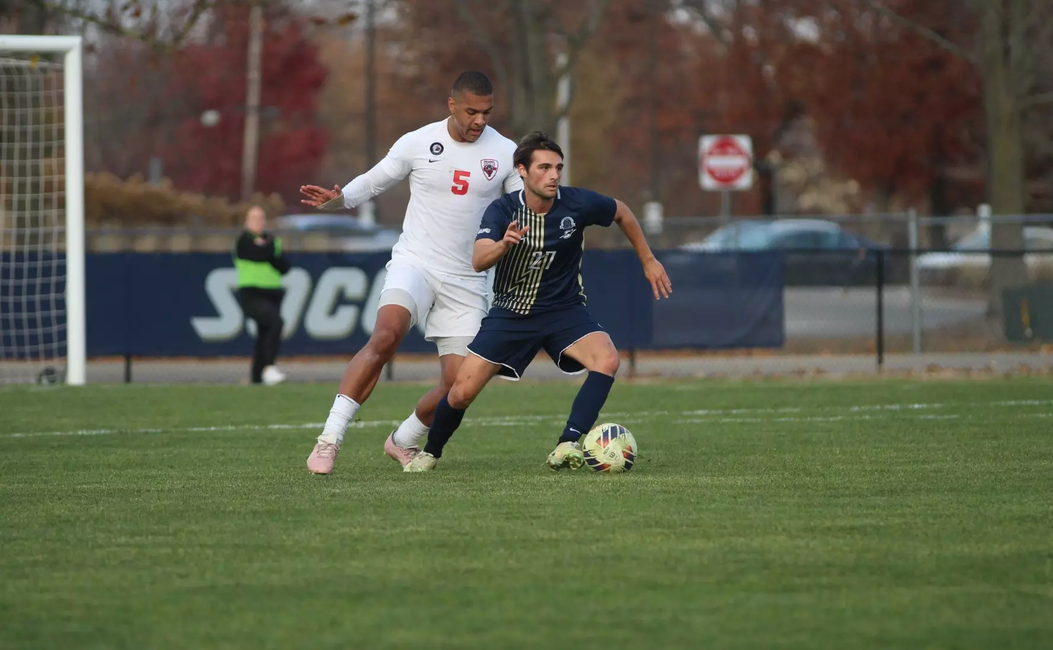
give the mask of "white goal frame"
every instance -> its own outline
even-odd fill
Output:
[[[63,53],[64,146],[66,261],[66,283],[67,357],[66,384],[83,385],[86,380],[86,315],[83,120],[83,85],[82,38],[78,36],[46,36],[0,35],[0,52],[45,53]]]

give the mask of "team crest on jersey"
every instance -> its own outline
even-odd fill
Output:
[[[562,232],[559,239],[568,239],[573,235],[576,230],[576,225],[574,219],[568,216],[563,218],[560,223],[560,229]]]
[[[435,142],[430,145],[430,151],[432,155],[438,155],[442,154],[444,150],[444,146],[439,142]]]
[[[498,161],[494,159],[483,159],[481,162],[481,168],[487,180],[492,180],[498,171],[499,165]]]

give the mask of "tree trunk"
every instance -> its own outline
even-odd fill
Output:
[[[547,34],[537,6],[529,2],[514,2],[509,7],[514,31],[519,37],[515,39],[510,58],[512,82],[509,92],[511,97],[511,122],[513,132],[520,136],[534,130],[541,130],[554,137],[555,86],[557,81],[552,72],[552,64],[546,40]]]
[[[39,0],[33,0],[22,5],[18,31],[19,34],[33,35],[44,34],[48,26],[50,16],[47,8],[43,2]]]
[[[1020,73],[1012,65],[1012,49],[1019,44],[1006,42],[1016,31],[1013,19],[1018,13],[1006,7],[1027,0],[987,0],[984,6],[980,58],[985,86],[984,95],[988,131],[989,165],[989,196],[994,215],[1022,215],[1024,211],[1025,170],[1022,123],[1014,73]],[[988,314],[999,318],[1002,314],[1002,293],[1004,289],[1029,283],[1028,274],[1021,255],[992,254],[989,279]],[[996,251],[1020,251],[1023,247],[1022,225],[1018,223],[993,223],[991,230],[991,250]]]

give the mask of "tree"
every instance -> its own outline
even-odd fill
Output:
[[[968,0],[967,5],[973,13],[977,27],[970,42],[957,42],[945,36],[891,2],[860,0],[863,4],[888,20],[911,29],[976,67],[983,81],[983,94],[987,128],[988,162],[988,191],[994,215],[1022,215],[1025,211],[1027,145],[1024,138],[1025,113],[1053,102],[1053,92],[1037,92],[1036,63],[1049,56],[1053,43],[1053,4],[1045,0]],[[1021,256],[994,256],[989,277],[989,312],[996,316],[1002,314],[1001,293],[1004,288],[1026,283],[1028,276]],[[991,247],[997,250],[1022,250],[1023,244],[1021,224],[997,223],[992,226]]]
[[[321,95],[318,116],[319,124],[329,132],[330,146],[313,182],[326,187],[345,183],[365,171],[376,162],[367,156],[366,93],[367,60],[364,39],[342,37],[335,34],[322,34],[316,40],[320,49],[320,60],[329,70],[326,85]],[[411,65],[406,65],[405,58],[413,56],[413,50],[401,46],[378,48],[375,63],[375,76],[378,81],[374,112],[379,116],[373,134],[377,157],[383,156],[389,146],[400,136],[447,115],[445,101],[449,88],[435,87],[436,79],[425,77]],[[386,222],[401,223],[409,192],[408,183],[401,183],[376,198],[378,218]],[[378,25],[378,42],[397,42],[397,34],[391,34],[391,25]],[[441,80],[446,87],[453,80],[444,75]]]
[[[92,142],[90,159],[103,169],[121,174],[146,169],[149,157],[158,156],[164,161],[167,174],[179,189],[237,198],[240,192],[242,143],[244,136],[248,6],[229,5],[216,10],[208,17],[206,37],[184,43],[168,56],[150,56],[148,46],[137,40],[119,39],[100,51],[97,75],[102,89],[121,92],[90,101],[92,105],[125,106],[126,120],[108,124],[106,140]],[[262,128],[256,189],[264,193],[279,192],[288,202],[296,199],[298,184],[312,176],[324,156],[327,140],[325,130],[316,123],[320,93],[327,75],[319,61],[317,48],[304,36],[304,20],[274,5],[267,11],[262,58]],[[210,125],[201,120],[205,111],[219,111],[219,123]]]
[[[982,138],[981,85],[979,77],[969,65],[909,30],[869,19],[868,10],[851,1],[828,4],[816,18],[816,41],[801,45],[798,64],[804,70],[824,70],[822,75],[801,75],[800,96],[811,114],[825,160],[883,200],[898,198],[911,205],[931,198],[931,210],[946,213],[949,169],[966,167],[983,156],[978,141]],[[968,16],[963,16],[960,3],[919,3],[914,11],[945,32],[969,30]]]
[[[538,128],[553,134],[557,120],[570,108],[556,106],[557,81],[566,73],[572,72],[584,49],[598,28],[611,0],[590,0],[572,3],[555,0],[537,0],[530,2],[515,0],[456,0],[440,3],[429,0],[399,0],[397,4],[405,31],[405,42],[415,49],[414,63],[430,70],[445,72],[440,83],[447,86],[449,71],[474,66],[492,75],[500,93],[507,101],[510,131],[519,135]]]
[[[619,176],[614,187],[635,189],[640,200],[657,199],[665,205],[667,214],[716,214],[721,197],[699,188],[697,145],[700,134],[733,132],[751,135],[757,160],[762,162],[802,110],[778,72],[795,39],[782,11],[747,1],[633,0],[614,4],[604,24],[604,37],[596,42],[599,58],[611,61],[619,74],[618,82],[625,95],[620,105],[613,105],[603,97],[592,97],[585,105],[595,102],[618,115],[622,128],[608,130],[608,137],[617,144],[617,165],[608,165],[608,174]],[[736,213],[747,214],[773,208],[763,177],[756,191],[736,193]]]
[[[179,47],[214,12],[235,8],[244,8],[259,5],[271,11],[285,7],[285,0],[141,0],[108,0],[104,2],[89,0],[24,0],[22,4],[23,29],[20,33],[44,33],[50,22],[71,24],[83,31],[90,26],[106,34],[139,41],[154,49],[171,51]],[[328,18],[313,16],[309,21],[316,26],[328,25],[345,26],[358,18],[354,12],[347,12]]]

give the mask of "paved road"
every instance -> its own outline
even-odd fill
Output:
[[[785,330],[787,338],[822,338],[872,336],[876,329],[876,291],[868,288],[786,288],[784,292]],[[922,321],[924,330],[931,330],[984,316],[987,300],[938,297],[922,291]],[[909,287],[888,287],[884,293],[885,333],[890,334],[910,333],[913,329]]]
[[[682,357],[643,356],[638,360],[637,373],[641,376],[673,378],[823,375],[836,376],[877,374],[874,356],[854,356],[782,356],[745,358],[700,356]],[[1012,372],[1027,368],[1044,372],[1053,372],[1053,354],[1029,353],[960,353],[952,354],[888,355],[884,369],[886,373],[924,373],[942,369],[1003,372]],[[207,361],[195,360],[136,361],[133,367],[133,382],[170,382],[237,383],[245,381],[248,371],[248,360],[223,359]],[[339,361],[287,361],[281,365],[292,381],[337,383],[346,363]],[[393,378],[398,381],[433,381],[438,375],[437,360],[410,359],[402,358],[393,363]],[[88,381],[94,383],[123,382],[123,362],[114,360],[89,362]],[[566,379],[547,358],[540,358],[528,368],[527,379],[551,380]],[[628,363],[623,361],[623,369],[627,371]]]

